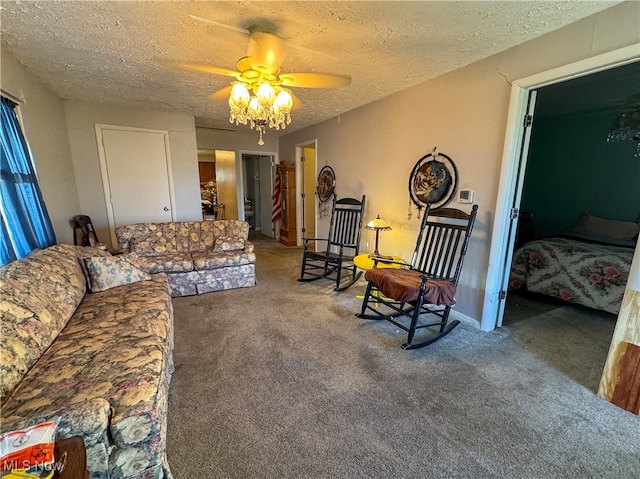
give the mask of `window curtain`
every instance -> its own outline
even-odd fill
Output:
[[[12,260],[23,257],[33,250],[56,244],[56,239],[39,187],[34,169],[23,133],[15,111],[17,104],[2,96],[1,101],[1,115],[2,125],[0,137],[1,148],[0,169],[1,221],[0,232],[2,244],[0,248],[0,261],[3,265]]]

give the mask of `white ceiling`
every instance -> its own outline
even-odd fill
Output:
[[[1,1],[1,46],[45,85],[63,99],[105,102],[152,109],[166,109],[194,114],[198,125],[229,129],[228,106],[225,101],[212,102],[206,99],[211,93],[228,85],[232,78],[183,70],[166,63],[172,61],[204,63],[234,69],[238,59],[246,54],[248,36],[232,28],[245,29],[254,24],[264,25],[286,40],[288,55],[282,65],[282,72],[326,72],[351,75],[352,85],[339,89],[294,89],[302,105],[292,113],[293,121],[285,133],[317,123],[514,46],[615,5],[620,1],[508,1],[472,2],[401,1],[385,2],[363,1],[314,2],[214,1],[181,2],[151,1]]]

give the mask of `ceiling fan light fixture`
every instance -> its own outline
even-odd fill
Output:
[[[260,137],[258,142],[259,146],[264,144],[262,137],[266,132],[267,127],[278,130],[286,128],[291,122],[290,112],[293,106],[293,96],[289,90],[280,86],[278,81],[272,81],[262,78],[260,82],[252,82],[238,81],[233,83],[229,97],[230,114],[229,119],[230,123],[249,125],[253,129],[259,132]]]
[[[250,98],[250,94],[247,88],[244,83],[240,82],[233,83],[229,101],[235,105],[240,108],[245,108],[249,104]]]
[[[260,104],[263,108],[267,108],[273,105],[274,101],[276,97],[276,93],[273,86],[270,83],[264,82],[259,85],[257,93],[257,97]]]
[[[606,142],[628,141],[630,140],[636,142],[636,151],[634,156],[640,158],[640,92],[627,98],[625,108],[616,118],[611,126],[606,138]]]
[[[276,96],[274,103],[274,112],[290,113],[293,106],[293,101],[292,96],[289,90],[283,88]]]

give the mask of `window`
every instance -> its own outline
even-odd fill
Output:
[[[36,249],[51,246],[57,242],[39,187],[35,171],[16,111],[17,104],[2,96],[1,101],[1,112],[2,126],[0,134],[1,157],[0,162],[0,264],[2,265],[21,257]]]

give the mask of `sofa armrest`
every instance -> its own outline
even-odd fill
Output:
[[[12,410],[8,415],[3,411],[1,430],[4,433],[59,418],[60,422],[56,430],[56,438],[65,438],[78,435],[83,437],[88,445],[100,442],[108,442],[108,431],[112,410],[109,403],[104,398],[92,398],[66,406],[55,408],[39,407],[35,409],[31,409],[28,402]]]
[[[249,241],[245,241],[244,244],[245,244],[244,249],[243,251],[246,253],[253,253],[255,249],[255,247],[253,243]]]

